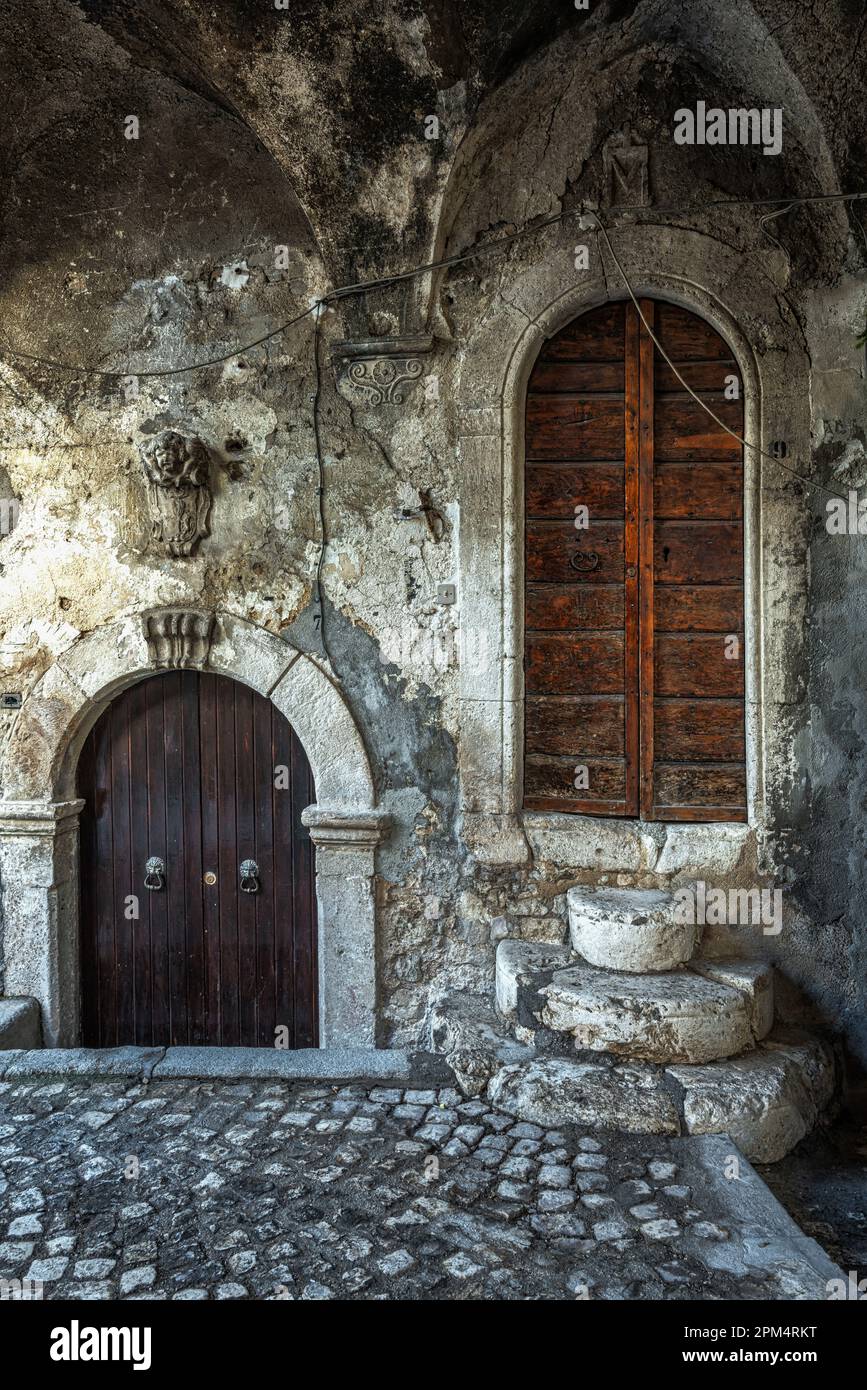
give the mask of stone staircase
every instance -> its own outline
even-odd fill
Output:
[[[554,945],[507,938],[499,943],[496,961],[496,1010],[473,995],[450,995],[433,1007],[431,1023],[432,1046],[446,1055],[463,1090],[475,1095],[486,1089],[492,1101],[523,1120],[550,1125],[573,1123],[644,1133],[681,1134],[728,1133],[751,1160],[771,1162],[783,1157],[810,1129],[835,1095],[835,1058],[826,1043],[800,1031],[774,1029],[773,968],[750,960],[715,961],[696,958],[697,928],[678,920],[673,895],[659,890],[574,888],[568,892],[569,945]]]

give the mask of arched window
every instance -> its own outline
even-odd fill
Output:
[[[525,808],[669,821],[746,820],[743,499],[743,447],[700,407],[659,353],[632,302],[607,303],[571,322],[544,345],[530,379],[526,407],[525,508]],[[706,322],[681,307],[645,299],[641,310],[678,372],[732,431],[743,434],[743,393],[738,367],[729,346]]]

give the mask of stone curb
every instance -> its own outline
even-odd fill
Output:
[[[742,1226],[745,1262],[768,1270],[789,1268],[799,1256],[814,1273],[817,1281],[816,1299],[828,1298],[827,1283],[832,1280],[845,1280],[844,1272],[828,1255],[819,1242],[806,1234],[775,1196],[764,1180],[728,1135],[679,1137],[671,1141],[672,1155],[680,1154],[684,1172],[691,1163],[704,1173],[703,1200],[712,1193],[736,1215]],[[701,1243],[701,1255],[706,1259],[710,1253],[718,1269],[729,1269],[726,1252],[721,1248],[715,1253],[706,1242]],[[737,1160],[737,1177],[730,1176],[733,1158]]]
[[[59,1049],[11,1050],[0,1054],[0,1078],[11,1080],[38,1076],[67,1077],[71,1079],[115,1078],[120,1077],[142,1080],[173,1078],[236,1080],[308,1080],[341,1082],[390,1080],[421,1085],[453,1084],[454,1075],[444,1058],[427,1053],[413,1053],[396,1049],[315,1049],[281,1050],[267,1048],[197,1047],[141,1048],[129,1046],[111,1049]]]

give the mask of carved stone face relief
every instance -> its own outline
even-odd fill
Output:
[[[208,520],[212,503],[212,495],[209,483],[210,461],[208,451],[198,437],[187,437],[173,430],[165,430],[139,448],[148,487],[153,539],[164,546],[166,555],[176,558],[193,554],[199,541],[209,534]]]

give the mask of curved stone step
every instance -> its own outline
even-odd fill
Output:
[[[649,975],[635,975],[604,970],[581,964],[555,971],[549,983],[539,989],[544,1002],[539,1015],[543,1025],[554,1031],[572,1034],[576,1047],[638,1060],[661,1063],[705,1063],[749,1050],[768,1029],[772,1018],[772,968],[759,964],[726,962],[724,974],[721,967],[702,963],[702,973],[688,969]]]
[[[835,1067],[830,1047],[818,1040],[803,1034],[774,1036],[743,1057],[696,1066],[680,1066],[664,1069],[643,1064],[544,1057],[500,1068],[487,1087],[490,1101],[518,1119],[546,1126],[574,1124],[645,1134],[727,1134],[750,1161],[771,1163],[783,1158],[809,1131],[835,1094]]]
[[[567,966],[570,956],[569,948],[548,943],[528,942],[513,938],[503,938],[498,945],[496,955],[496,1004],[498,1012],[505,1018],[511,1018],[517,1013],[521,991],[526,988],[533,989],[543,982],[540,978],[544,972]]]
[[[670,970],[689,961],[697,944],[698,930],[695,925],[679,921],[674,894],[659,890],[605,889],[577,886],[567,892],[570,935],[573,948],[590,964],[603,968],[634,973],[643,973]]]

